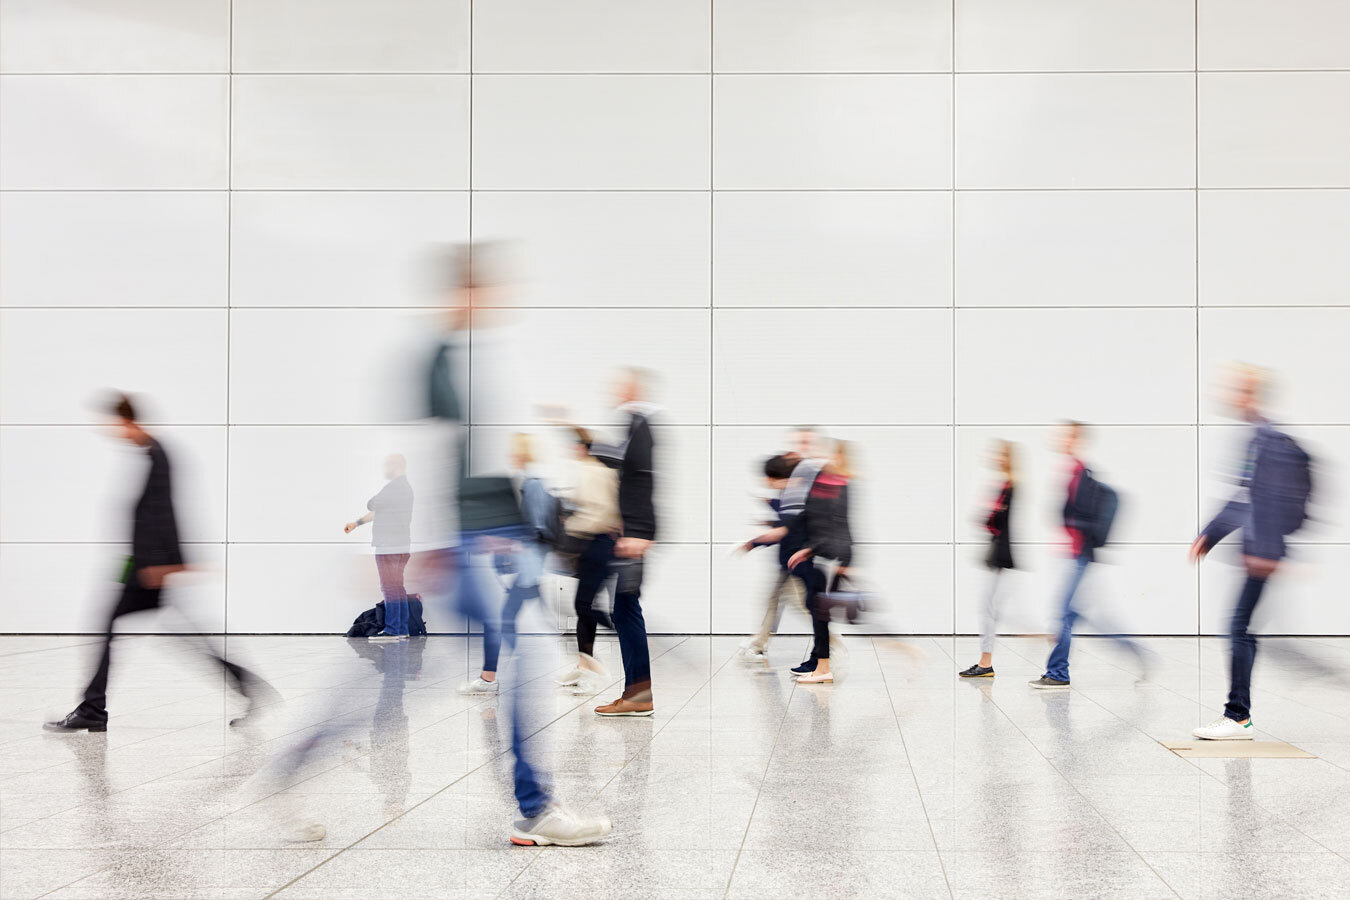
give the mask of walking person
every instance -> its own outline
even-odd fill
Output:
[[[115,624],[123,615],[160,608],[167,579],[186,569],[175,516],[170,461],[164,446],[141,426],[135,406],[130,398],[118,393],[110,399],[104,411],[111,416],[116,436],[142,450],[148,459],[149,467],[145,485],[134,507],[131,552],[123,572],[123,586],[119,599],[109,613],[99,660],[79,706],[62,719],[45,723],[45,730],[61,732],[85,731],[106,732],[108,723],[107,692]],[[230,684],[249,701],[248,712],[229,723],[239,726],[264,696],[275,696],[275,692],[253,673],[219,656],[203,639],[204,654],[225,670]]]
[[[788,567],[805,587],[807,609],[812,618],[814,668],[798,675],[797,682],[803,684],[834,684],[830,661],[831,639],[829,627],[830,610],[820,600],[828,584],[832,589],[847,575],[852,559],[853,542],[849,520],[849,483],[852,477],[848,462],[847,443],[839,441],[830,462],[816,475],[807,494],[799,519],[804,545],[793,553],[788,561]],[[832,577],[827,572],[828,561],[835,561],[836,567]]]
[[[615,701],[595,708],[596,714],[607,717],[652,715],[654,711],[647,632],[640,602],[645,558],[655,541],[657,525],[654,502],[655,472],[655,443],[651,419],[657,408],[648,400],[650,374],[638,368],[628,368],[622,372],[616,386],[617,407],[628,417],[624,441],[616,445],[592,444],[593,455],[618,472],[618,500],[621,529],[614,546],[615,597],[612,618],[619,642],[625,677],[624,692]]]
[[[993,666],[992,655],[997,635],[998,613],[998,596],[1003,572],[1014,568],[1011,534],[1011,518],[1016,479],[1013,442],[1001,440],[996,443],[991,458],[1002,479],[999,491],[989,504],[983,524],[990,537],[985,563],[990,572],[990,580],[981,609],[980,656],[978,662],[959,673],[963,678],[993,677],[995,673]]]
[[[585,428],[573,427],[574,445],[577,461],[577,477],[570,499],[573,512],[566,518],[565,529],[568,535],[582,544],[576,563],[577,584],[573,603],[577,618],[576,633],[578,653],[577,665],[557,682],[561,685],[579,687],[591,675],[608,676],[607,670],[594,656],[596,633],[602,617],[594,607],[595,597],[608,580],[622,523],[619,511],[617,473],[592,454],[593,438]]]
[[[787,564],[792,554],[799,548],[795,542],[788,542],[789,530],[781,512],[783,493],[802,457],[796,452],[789,452],[771,457],[763,463],[762,472],[766,485],[775,495],[766,501],[776,518],[766,523],[771,529],[737,547],[739,552],[748,552],[760,546],[776,546],[778,550],[778,570],[766,600],[765,612],[758,632],[741,645],[738,652],[741,658],[749,662],[767,662],[767,645],[771,637],[776,632],[782,617],[784,596],[790,593],[804,609],[804,593]]]
[[[1254,613],[1269,580],[1287,553],[1285,538],[1304,524],[1312,486],[1310,457],[1290,436],[1274,427],[1261,410],[1267,378],[1259,369],[1243,368],[1231,374],[1230,404],[1236,417],[1248,423],[1251,429],[1236,493],[1193,542],[1188,557],[1198,563],[1216,545],[1233,531],[1241,531],[1242,561],[1247,574],[1230,619],[1230,690],[1222,717],[1191,732],[1201,740],[1252,740],[1254,727],[1251,715],[1251,679],[1258,641],[1248,630]]]
[[[413,508],[413,492],[406,476],[406,459],[400,454],[391,454],[384,460],[384,473],[387,483],[367,504],[367,512],[344,526],[344,533],[350,533],[366,523],[373,522],[372,543],[383,598],[384,630],[368,639],[376,642],[408,639],[409,633],[409,605],[404,583],[404,574],[411,553],[411,520]]]

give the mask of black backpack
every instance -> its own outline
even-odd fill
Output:
[[[1288,535],[1298,530],[1307,519],[1313,489],[1311,457],[1295,439],[1281,431],[1274,431],[1275,439],[1267,443],[1256,464],[1259,470],[1252,479],[1251,502],[1265,514],[1272,517],[1282,535]]]
[[[1089,501],[1089,527],[1084,530],[1084,536],[1091,548],[1098,549],[1105,546],[1118,511],[1120,497],[1114,488],[1096,479],[1090,471],[1084,470],[1079,489]]]
[[[348,637],[370,637],[382,632],[385,624],[385,610],[383,601],[379,601],[374,607],[363,612],[356,618],[346,635]],[[426,636],[427,630],[423,615],[423,605],[420,595],[408,594],[409,614],[409,636]]]

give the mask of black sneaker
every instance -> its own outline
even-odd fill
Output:
[[[1051,678],[1047,676],[1042,676],[1041,678],[1028,682],[1029,686],[1035,689],[1043,689],[1066,688],[1070,687],[1070,681]]]
[[[960,677],[965,678],[993,677],[995,673],[993,667],[986,667],[976,664],[958,673]]]
[[[816,657],[812,656],[797,666],[792,668],[790,671],[795,674],[805,674],[814,672],[817,667],[817,661]]]

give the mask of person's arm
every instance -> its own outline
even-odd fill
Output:
[[[757,547],[774,545],[780,543],[787,534],[787,528],[783,526],[778,526],[748,541],[738,548],[745,553]]]
[[[375,514],[372,510],[368,512],[348,523],[344,527],[344,533],[350,533],[358,527],[367,523],[373,521]]]

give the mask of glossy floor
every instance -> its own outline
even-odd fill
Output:
[[[513,816],[505,697],[465,697],[454,692],[480,650],[463,637],[385,646],[328,637],[235,637],[225,649],[269,679],[282,696],[246,729],[227,726],[241,704],[181,640],[164,637],[125,637],[117,645],[107,734],[49,735],[38,730],[43,718],[66,712],[93,650],[89,638],[0,638],[0,896],[70,898],[389,898],[410,897],[703,898],[1346,898],[1350,891],[1350,639],[1269,639],[1258,659],[1254,703],[1262,738],[1289,740],[1317,759],[1181,759],[1159,745],[1216,716],[1225,690],[1223,641],[1151,638],[1147,679],[1139,683],[1130,658],[1099,638],[1076,642],[1070,691],[1033,692],[1024,683],[1039,673],[1046,644],[1030,637],[1000,641],[994,679],[959,682],[954,673],[976,659],[971,639],[848,639],[834,687],[794,685],[785,672],[803,648],[803,638],[780,638],[766,667],[739,662],[736,638],[653,637],[657,714],[651,719],[599,720],[589,710],[618,693],[612,679],[578,695],[540,678],[524,689],[541,719],[530,746],[564,804],[614,819],[614,833],[604,844],[584,849],[516,848],[506,841]],[[324,841],[295,844],[290,829],[308,821],[325,825]],[[314,750],[302,766],[281,763],[297,745]],[[617,648],[609,641],[600,655],[617,670]]]

